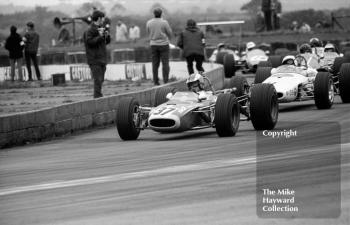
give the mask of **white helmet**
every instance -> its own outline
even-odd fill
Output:
[[[327,43],[324,48],[325,48],[325,51],[329,50],[333,50],[335,53],[336,50],[334,44],[330,43]]]
[[[256,44],[253,42],[248,42],[246,45],[247,50],[250,50],[254,48],[255,46],[256,48]]]
[[[193,86],[191,85],[198,84],[199,89],[203,89],[204,83],[204,79],[202,75],[198,73],[194,73],[196,74],[191,74],[187,80],[186,79],[186,83],[189,89]]]
[[[292,55],[288,55],[284,57],[282,61],[282,65],[286,64],[287,61],[292,60],[293,60],[294,63],[295,58],[296,57]]]

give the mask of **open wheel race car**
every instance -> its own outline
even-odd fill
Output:
[[[141,130],[148,129],[162,133],[171,133],[208,128],[215,128],[217,133],[221,137],[234,136],[238,129],[241,118],[241,113],[247,117],[241,120],[251,120],[254,128],[257,130],[268,130],[274,128],[278,118],[278,109],[277,94],[272,84],[258,84],[251,88],[244,84],[240,90],[236,88],[229,88],[215,91],[208,78],[204,77],[206,83],[204,90],[199,93],[191,91],[177,91],[172,87],[164,87],[157,90],[155,94],[155,107],[140,106],[137,100],[133,97],[129,97],[121,99],[118,105],[117,111],[116,124],[119,135],[123,140],[134,140],[138,138]],[[238,91],[241,92],[238,98],[234,93]]]
[[[316,69],[308,68],[308,61],[303,55],[296,55],[295,60],[297,66],[289,66],[285,67],[281,66],[276,72],[271,75],[272,67],[259,67],[256,74],[254,83],[264,83],[273,84],[277,92],[279,102],[284,103],[296,101],[302,101],[314,99],[316,107],[319,109],[329,109],[333,104],[335,94],[342,90],[341,87],[347,86],[349,89],[349,81],[345,84],[340,83],[341,79],[336,81],[330,73],[326,71],[317,71]],[[340,73],[344,77],[350,77],[350,64],[344,64]]]

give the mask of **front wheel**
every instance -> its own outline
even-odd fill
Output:
[[[329,109],[333,105],[334,97],[334,91],[333,82],[328,72],[319,72],[316,76],[314,84],[314,96],[315,104],[318,109]]]
[[[139,103],[134,98],[130,97],[126,98],[121,99],[119,103],[117,108],[116,125],[120,138],[124,140],[135,140],[139,137],[140,131],[139,127],[141,123],[141,120],[139,114]]]
[[[343,103],[350,103],[350,63],[344,63],[341,67],[339,77],[339,86],[340,96],[342,100]]]
[[[235,68],[235,62],[234,55],[230,54],[226,54],[224,57],[223,62],[224,69],[224,73],[226,78],[230,78],[234,76],[235,76],[236,69]]]
[[[278,118],[278,100],[276,90],[272,84],[267,84],[263,83],[261,84],[257,84],[251,87],[250,110],[251,115],[250,115],[253,126],[256,130],[269,130],[274,128],[277,122]]]
[[[228,94],[222,94],[218,96],[215,107],[215,126],[218,136],[223,137],[227,137],[234,136],[236,133],[239,127],[240,117],[240,109],[239,104],[236,97],[234,95],[230,94],[226,93]]]

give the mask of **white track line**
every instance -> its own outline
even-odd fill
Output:
[[[154,176],[168,175],[176,173],[189,172],[220,168],[252,164],[256,163],[256,156],[250,157],[237,159],[225,160],[220,160],[210,161],[193,164],[166,167],[158,169],[135,172],[113,175],[82,179],[78,179],[67,181],[61,181],[41,184],[18,187],[14,187],[2,189],[0,189],[0,196],[4,196],[9,195],[27,192],[48,190],[62,188],[96,184],[110,182],[114,182],[131,179],[151,177]],[[269,155],[265,157],[259,157],[259,161],[264,161],[279,160],[298,157],[301,154],[305,155],[305,153],[310,154],[318,154],[323,151],[327,151],[330,149],[327,147],[323,148],[313,149],[305,149],[298,151],[294,151],[290,153],[284,153]],[[346,145],[350,144],[343,144],[342,148]]]

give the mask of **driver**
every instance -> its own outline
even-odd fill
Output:
[[[325,46],[325,52],[333,52],[338,53],[336,48],[334,44],[330,43],[327,43]]]
[[[276,68],[274,68],[271,70],[271,74],[282,73],[297,73],[307,77],[308,76],[310,76],[317,73],[317,71],[309,67],[310,68],[296,66],[295,61],[296,61],[296,57],[292,55],[288,55],[284,57],[282,61],[282,65]]]
[[[204,80],[203,76],[197,73],[198,74],[191,74],[187,80],[186,81],[187,86],[189,90],[194,92],[197,93],[201,91],[204,91]]]
[[[253,42],[248,42],[246,45],[246,52],[248,52],[252,50],[256,47],[256,44]]]
[[[315,38],[311,38],[309,42],[312,49],[312,53],[316,55],[321,58],[324,57],[324,50],[322,41],[317,38],[313,37]]]

